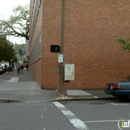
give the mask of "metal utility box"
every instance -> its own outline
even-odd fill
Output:
[[[64,80],[74,80],[74,76],[75,70],[74,72],[75,68],[74,64],[65,64],[64,69]]]

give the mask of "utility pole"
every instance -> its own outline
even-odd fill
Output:
[[[64,32],[65,18],[65,0],[61,0],[62,3],[61,4],[62,8],[61,6],[61,30],[60,45],[60,54],[63,55],[63,62],[61,63],[59,63],[60,71],[60,80],[59,85],[57,91],[58,89],[57,93],[58,91],[58,95],[59,97],[63,97],[67,96],[67,92],[66,87],[64,83]]]

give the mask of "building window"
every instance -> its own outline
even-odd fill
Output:
[[[40,32],[35,43],[34,47],[30,56],[30,65],[34,63],[41,58],[41,32]]]

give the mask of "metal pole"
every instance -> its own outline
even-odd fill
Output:
[[[64,58],[63,59],[63,63],[59,63],[60,69],[60,82],[58,88],[58,95],[59,97],[63,97],[67,96],[66,85],[65,87],[64,80]],[[64,33],[65,17],[65,0],[62,0],[62,4],[61,15],[61,35],[60,48],[61,46],[60,54],[63,54],[64,57]]]

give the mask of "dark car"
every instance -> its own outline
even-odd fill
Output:
[[[4,73],[3,72],[3,68],[0,68],[0,74]]]
[[[106,94],[108,94],[121,98],[126,98],[130,97],[130,82],[116,82],[114,83],[107,83],[105,91]]]

